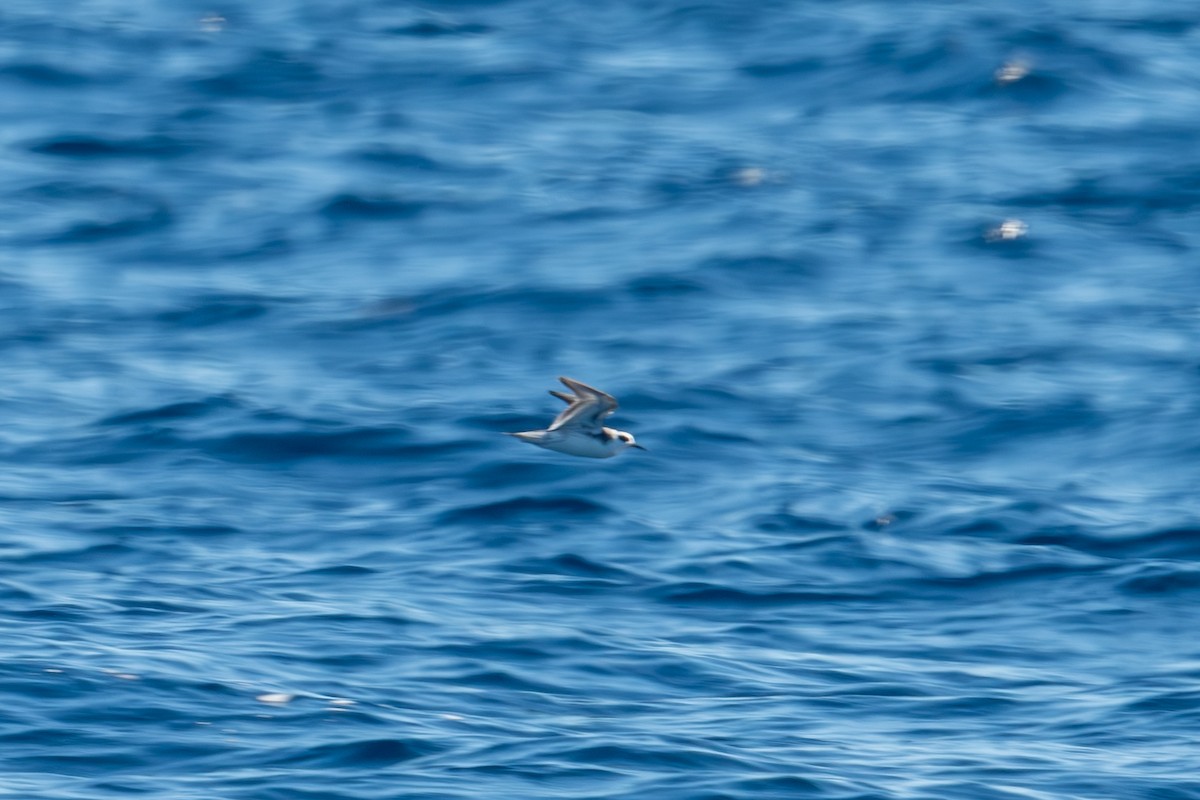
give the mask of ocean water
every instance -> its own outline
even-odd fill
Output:
[[[1200,11],[1193,0],[995,3],[843,1],[245,0],[151,2],[7,0],[0,9],[0,459],[0,797],[16,800],[326,800],[602,798],[673,800],[1186,800],[1200,797]],[[545,424],[561,405],[546,393],[562,374],[600,386],[622,401],[613,421],[650,449],[605,461],[568,458],[500,435]]]

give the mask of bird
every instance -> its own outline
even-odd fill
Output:
[[[565,377],[558,378],[573,394],[552,390],[548,393],[569,404],[546,429],[517,432],[507,434],[536,446],[575,456],[603,459],[613,457],[630,448],[645,450],[630,433],[602,426],[601,422],[618,408],[617,400],[610,395],[578,381]]]

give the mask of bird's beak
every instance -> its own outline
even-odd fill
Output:
[[[630,447],[649,452],[648,451],[648,449],[643,446],[639,444],[632,444]]]

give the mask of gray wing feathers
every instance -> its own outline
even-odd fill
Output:
[[[604,402],[611,405],[614,410],[617,406],[617,401],[610,395],[586,384],[564,377],[560,377],[559,380],[577,395],[583,397],[589,395],[600,399]]]
[[[547,429],[552,431],[565,427],[578,427],[599,430],[603,419],[613,413],[617,407],[617,401],[610,395],[580,382],[564,377],[559,378],[562,383],[576,394],[572,395],[552,390],[551,394],[569,403],[568,408],[561,413]]]

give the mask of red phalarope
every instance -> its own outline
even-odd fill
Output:
[[[647,449],[637,444],[630,433],[602,426],[601,422],[618,408],[617,401],[611,395],[569,378],[559,377],[560,381],[575,394],[551,390],[550,394],[568,403],[568,407],[557,417],[547,429],[512,433],[507,434],[540,447],[571,455],[593,458],[610,458],[629,448]]]

